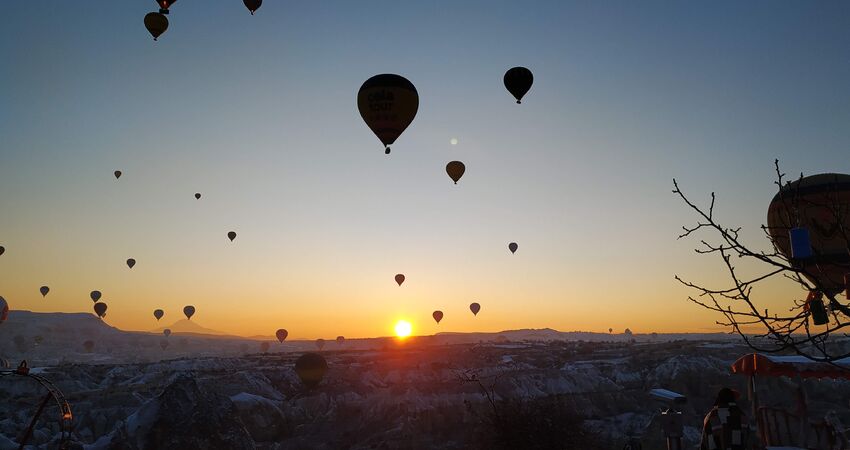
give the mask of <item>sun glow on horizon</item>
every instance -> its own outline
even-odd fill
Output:
[[[400,338],[405,338],[409,336],[412,332],[412,326],[409,321],[404,320],[400,320],[396,322],[394,329],[396,334]]]

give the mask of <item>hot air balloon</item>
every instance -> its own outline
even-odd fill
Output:
[[[200,199],[201,198],[201,194],[199,193],[195,193],[194,196],[196,199]]]
[[[285,329],[278,329],[275,334],[278,340],[282,343],[288,336],[288,331]]]
[[[402,274],[396,274],[394,278],[398,285],[401,286],[402,284],[405,280],[405,276]]]
[[[184,315],[190,320],[193,315],[194,315],[195,311],[195,310],[194,306],[188,305],[183,308]]]
[[[314,353],[305,353],[296,360],[295,367],[295,371],[304,385],[308,388],[315,388],[322,380],[328,368],[327,362],[321,355]]]
[[[227,233],[227,235],[231,242],[235,239],[237,235],[234,231],[231,231]]]
[[[9,311],[9,307],[8,304],[5,299],[1,296],[0,297],[0,323],[2,323],[7,319]]]
[[[462,162],[458,161],[450,161],[446,166],[446,172],[454,182],[456,184],[465,172],[465,166]]]
[[[508,247],[511,252],[511,253],[515,253],[517,251],[518,247],[517,243],[513,242],[509,243]]]
[[[503,77],[504,84],[507,89],[516,99],[519,105],[523,96],[528,92],[532,85],[533,81],[533,75],[530,70],[524,67],[515,67],[508,70]]]
[[[153,314],[157,321],[159,321],[164,315],[164,311],[160,309],[157,309],[153,311]]]
[[[337,336],[336,340],[337,344],[343,344],[345,340],[344,336]]]
[[[102,295],[100,291],[95,290],[90,293],[90,297],[94,302],[98,302],[101,299]]]
[[[172,333],[173,332],[169,329],[167,328],[163,330],[163,333],[165,337],[169,337]]]
[[[45,296],[49,293],[49,289],[50,290],[48,286],[41,286],[39,290],[43,297],[47,297]]]
[[[95,345],[94,341],[90,340],[86,340],[85,342],[84,340],[83,346],[86,351],[90,353],[93,349]]]
[[[243,0],[243,2],[247,9],[250,11],[251,15],[254,15],[255,11],[259,9],[260,8],[262,4],[262,0]]]
[[[159,5],[160,9],[160,13],[164,14],[168,14],[169,7],[177,0],[156,0],[156,3]]]
[[[769,204],[767,219],[767,227],[771,238],[779,251],[813,283],[816,290],[833,297],[846,289],[845,275],[850,273],[850,255],[848,251],[848,243],[840,230],[850,230],[850,175],[829,173],[805,177],[783,186]]]
[[[5,247],[1,246],[0,247],[0,255],[4,254],[5,252]]]
[[[471,303],[469,307],[470,311],[475,315],[480,311],[481,307],[479,303],[473,302],[475,303]]]
[[[116,179],[119,179],[121,177],[122,173],[123,172],[119,170],[115,170],[117,171],[114,171],[114,175]]]
[[[127,259],[126,263],[129,268],[131,269],[135,266],[136,262],[136,260],[132,258],[128,259]]]
[[[416,89],[412,83],[402,76],[391,74],[381,74],[369,78],[360,88],[357,98],[357,103],[360,114],[368,126],[385,146],[385,153],[390,154],[390,147],[410,124],[416,115],[419,103],[419,98]]]
[[[94,308],[93,308],[98,317],[102,319],[105,317],[107,306],[105,303],[101,302],[94,304]]]
[[[609,334],[613,332],[613,328],[609,328],[609,330],[608,328]]]
[[[268,352],[268,351],[270,347],[270,343],[265,341],[260,344],[261,350],[264,353]]]
[[[164,351],[169,345],[169,343],[167,339],[161,339],[160,344],[161,349]]]
[[[151,12],[146,15],[144,19],[144,24],[147,29],[155,40],[167,30],[168,26],[168,18],[161,12]],[[116,171],[116,176],[120,176],[120,171]]]
[[[7,359],[1,358],[0,359],[0,369],[9,369],[11,368],[11,364]]]
[[[320,350],[322,350],[325,345],[325,340],[321,338],[320,338],[315,341],[315,343],[316,347]]]
[[[439,324],[443,317],[443,312],[438,310],[437,310],[432,313],[432,316],[437,323]]]

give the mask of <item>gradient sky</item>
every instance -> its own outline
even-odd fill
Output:
[[[106,322],[124,329],[154,329],[153,308],[165,309],[164,324],[178,320],[183,304],[195,304],[198,324],[234,334],[267,335],[284,326],[292,338],[388,336],[396,319],[409,318],[416,334],[550,327],[561,330],[714,331],[715,316],[686,301],[689,291],[672,280],[675,273],[716,287],[726,282],[719,259],[692,254],[695,241],[676,241],[680,227],[696,219],[670,191],[675,176],[696,201],[718,192],[717,215],[759,247],[766,245],[759,229],[774,191],[773,160],[778,157],[787,173],[850,172],[850,2],[733,1],[709,2],[323,1],[267,1],[253,18],[239,1],[179,0],[171,9],[169,30],[155,43],[141,23],[154,1],[77,2],[55,0],[18,3],[0,18],[0,241],[0,293],[14,308],[41,311],[92,311],[87,292],[99,288],[109,306]],[[362,82],[377,73],[398,73],[413,81],[420,95],[419,114],[388,155],[360,117],[354,100]],[[520,106],[501,85],[505,70],[518,64],[533,70],[536,82]],[[783,307],[802,293],[782,282],[759,291],[772,307]],[[464,160],[468,171],[456,187],[443,172],[446,161]],[[446,312],[439,327],[429,317],[435,308]],[[472,300],[483,304],[478,318],[467,310]],[[401,288],[392,279],[399,271],[408,277]],[[52,288],[45,300],[37,290],[44,283]],[[514,256],[506,248],[512,240],[521,246]],[[132,271],[123,264],[131,256],[139,262]],[[233,244],[225,236],[230,229],[240,234]]]

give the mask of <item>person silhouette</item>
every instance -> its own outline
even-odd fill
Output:
[[[738,391],[724,387],[718,393],[714,406],[705,416],[700,446],[700,450],[746,450],[749,439],[749,426],[745,415],[741,409],[737,406],[736,401],[740,396]]]

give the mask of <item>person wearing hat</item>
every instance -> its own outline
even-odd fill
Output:
[[[737,406],[736,401],[740,396],[738,391],[728,388],[722,388],[719,392],[713,407],[705,417],[700,446],[700,450],[744,450],[748,449],[749,433],[749,427],[747,419],[742,410]]]

